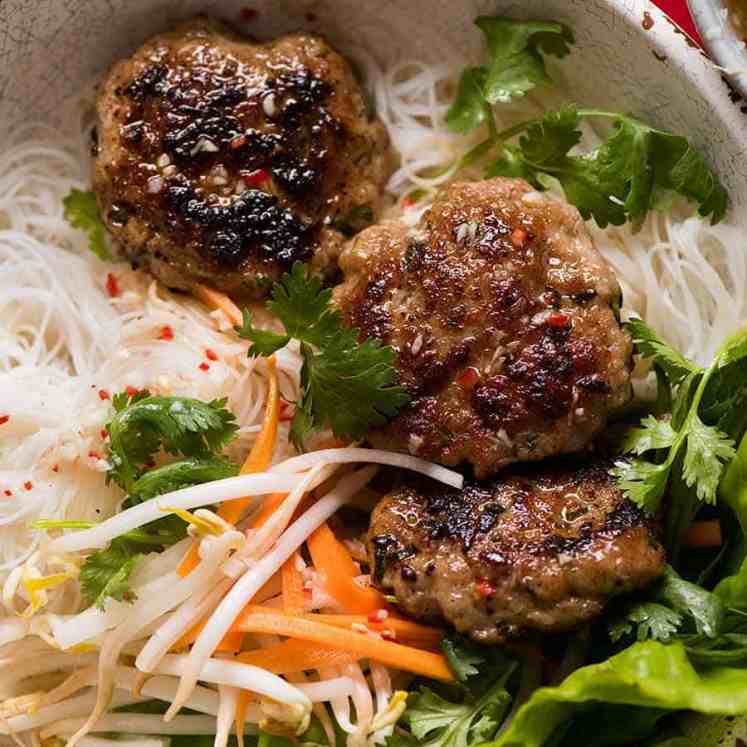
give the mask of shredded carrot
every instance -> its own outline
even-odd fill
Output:
[[[373,636],[315,621],[306,617],[288,615],[280,611],[258,606],[248,605],[232,625],[231,631],[273,634],[299,639],[350,653],[357,657],[371,659],[398,669],[445,681],[451,681],[453,677],[443,655],[384,640]]]
[[[718,519],[694,522],[685,532],[683,538],[683,545],[691,547],[713,547],[720,546],[723,540],[720,523]]]
[[[246,719],[246,712],[249,704],[253,698],[253,694],[249,691],[245,690],[240,690],[235,714],[235,723],[237,740],[239,747],[244,747],[244,730]]]
[[[398,641],[417,648],[432,649],[437,649],[443,636],[442,631],[391,615],[382,620],[377,620],[371,616],[357,615],[306,613],[303,618],[337,627],[350,629],[354,625],[363,625],[378,633],[390,631]]]
[[[236,653],[241,650],[243,639],[243,634],[228,631],[217,646],[216,651],[226,653]],[[205,626],[206,621],[201,621],[188,630],[177,643],[172,646],[172,650],[181,650],[185,649],[194,642]]]
[[[241,475],[265,471],[270,464],[275,446],[279,421],[280,401],[275,356],[270,356],[267,360],[269,372],[269,388],[262,428],[255,442],[240,471]],[[220,517],[231,524],[235,524],[251,502],[252,498],[239,498],[222,503],[217,513]],[[199,564],[198,545],[194,543],[179,564],[177,571],[182,578],[188,574]]]
[[[367,614],[386,607],[385,598],[377,591],[372,588],[363,588],[356,583],[355,579],[360,573],[353,559],[345,545],[337,539],[327,524],[323,523],[309,538],[307,543],[316,571],[321,573],[327,592],[340,603],[346,612]]]
[[[302,573],[298,570],[297,564],[299,559],[298,552],[294,552],[292,556],[285,562],[281,569],[282,579],[282,591],[283,611],[289,614],[300,614],[304,612],[305,598]]]
[[[257,514],[252,521],[252,528],[256,529],[262,527],[269,519],[288,495],[285,493],[275,493],[268,496],[263,503]]]
[[[347,652],[324,646],[309,646],[308,642],[295,639],[290,639],[276,645],[239,653],[234,660],[260,667],[276,674],[285,674],[326,667],[337,667],[352,663],[356,657]]]
[[[202,285],[198,285],[193,288],[193,293],[195,297],[206,305],[213,309],[219,309],[223,311],[231,323],[235,325],[241,325],[243,321],[241,311],[227,295],[223,293]]]

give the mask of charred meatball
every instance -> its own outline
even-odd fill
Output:
[[[319,271],[333,272],[344,237],[333,227],[348,223],[348,216],[375,209],[388,171],[390,155],[384,128],[367,115],[363,96],[348,64],[322,38],[300,32],[263,44],[254,43],[216,22],[199,19],[147,41],[132,57],[116,64],[105,78],[98,100],[97,152],[93,181],[104,219],[121,251],[172,287],[188,289],[195,283],[206,283],[223,290],[259,296],[294,260],[309,261]]]
[[[385,588],[393,590],[401,607],[416,617],[442,617],[480,642],[498,642],[527,630],[566,631],[599,614],[610,596],[643,587],[661,575],[666,560],[652,519],[626,499],[614,483],[605,461],[574,466],[566,462],[552,460],[542,466],[513,468],[494,481],[468,483],[460,492],[425,479],[409,480],[384,499],[373,512],[368,538],[368,550],[374,579]]]
[[[604,427],[608,411],[625,403],[630,395],[631,340],[621,329],[617,315],[621,292],[615,276],[594,245],[577,210],[554,197],[538,192],[523,180],[498,178],[483,182],[455,183],[443,190],[414,230],[398,222],[383,223],[359,233],[339,258],[345,281],[335,290],[335,300],[347,323],[395,348],[402,383],[413,399],[388,426],[370,433],[369,441],[377,447],[396,449],[448,465],[471,462],[478,478],[490,475],[507,464],[580,450]]]

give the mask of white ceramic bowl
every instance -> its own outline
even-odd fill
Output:
[[[40,120],[55,125],[66,102],[113,61],[135,49],[148,36],[200,11],[216,15],[259,37],[301,27],[322,31],[343,48],[364,47],[383,63],[405,58],[432,61],[452,60],[459,66],[481,54],[481,36],[471,21],[480,14],[495,13],[562,20],[573,27],[578,45],[561,64],[576,99],[585,104],[634,112],[663,127],[687,134],[704,152],[731,193],[736,218],[747,224],[747,171],[745,167],[745,117],[729,99],[718,73],[673,25],[646,0],[201,0],[0,0],[0,138],[16,123]],[[258,13],[250,23],[241,23],[243,9],[248,5]]]
[[[726,70],[728,76],[737,89],[741,91],[742,95],[747,99],[747,47],[744,41],[738,37],[734,29],[725,14],[725,5],[723,0],[688,0],[689,6],[704,43],[711,56],[718,65]]]

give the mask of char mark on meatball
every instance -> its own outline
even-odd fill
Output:
[[[104,81],[98,101],[98,141],[93,180],[104,217],[120,251],[150,269],[169,286],[186,289],[197,283],[258,296],[295,261],[311,261],[316,270],[332,276],[344,237],[333,227],[350,210],[376,210],[389,167],[390,156],[384,128],[367,115],[363,95],[348,64],[319,36],[297,33],[261,45],[239,36],[221,24],[198,18],[174,31],[153,37],[130,58],[115,65]]]
[[[568,457],[535,466],[515,467],[489,482],[469,482],[459,491],[422,478],[405,480],[379,504],[372,516],[368,537],[369,560],[375,582],[396,595],[399,604],[412,616],[444,619],[480,642],[497,642],[529,630],[560,632],[582,625],[600,613],[610,596],[644,587],[662,574],[665,560],[656,522],[631,503],[615,485],[606,461],[571,464]]]
[[[448,465],[471,464],[478,477],[486,477],[512,462],[536,460],[583,449],[604,427],[608,412],[625,403],[630,395],[631,343],[615,316],[621,293],[613,272],[594,246],[577,209],[551,196],[539,193],[522,180],[501,178],[480,182],[451,184],[442,191],[414,230],[394,221],[365,229],[344,249],[340,263],[344,279],[335,292],[335,301],[348,324],[394,348],[400,377],[413,399],[390,424],[369,434],[370,443],[378,447],[396,449]]]

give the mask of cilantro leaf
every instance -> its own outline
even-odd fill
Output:
[[[688,487],[695,486],[697,495],[700,500],[712,504],[716,502],[716,493],[725,462],[730,461],[735,455],[734,441],[715,427],[705,425],[697,414],[693,413],[688,424],[687,444],[683,464],[683,477]]]
[[[723,342],[708,369],[702,369],[662,341],[654,331],[639,319],[633,319],[625,325],[633,337],[636,353],[652,360],[657,370],[665,377],[670,388],[676,390],[671,420],[667,422],[648,416],[642,420],[640,426],[628,432],[622,443],[623,451],[636,454],[638,458],[617,462],[612,471],[620,486],[631,500],[651,513],[656,511],[669,483],[674,501],[667,513],[666,534],[670,552],[676,553],[676,544],[697,510],[697,502],[715,503],[719,483],[725,467],[735,456],[735,443],[730,434],[739,430],[739,423],[747,424],[747,418],[724,409],[724,403],[734,403],[742,390],[747,401],[747,390],[740,375],[733,380],[733,372],[743,373],[741,369],[747,357],[747,333],[739,333]],[[729,427],[729,433],[719,429],[721,421]],[[649,452],[659,452],[642,459]]]
[[[245,312],[244,325],[236,330],[241,337],[253,341],[248,355],[265,355],[276,350],[290,338],[298,339],[303,362],[301,373],[301,394],[291,427],[291,439],[300,449],[311,430],[329,425],[336,436],[358,439],[370,428],[384,424],[388,418],[393,417],[409,399],[405,389],[398,384],[394,350],[374,339],[358,340],[358,333],[344,325],[341,315],[331,304],[331,292],[299,262],[274,287],[266,308],[284,324],[286,336],[269,333],[259,334]]]
[[[279,334],[269,330],[260,329],[253,326],[251,314],[247,309],[243,309],[243,323],[241,327],[237,327],[236,330],[240,337],[252,342],[249,352],[252,357],[264,356],[267,357],[287,345],[291,338],[286,334]]]
[[[100,260],[111,260],[111,256],[108,248],[105,227],[101,219],[97,202],[94,193],[89,191],[83,191],[73,188],[63,199],[64,217],[72,227],[82,230],[88,235],[90,249]]]
[[[442,639],[441,646],[450,668],[458,681],[465,682],[469,678],[480,673],[478,665],[484,664],[486,660],[485,649],[480,647],[471,641],[461,636],[446,636]]]
[[[454,101],[447,111],[446,118],[447,126],[455,133],[467,133],[474,129],[484,122],[490,115],[483,92],[484,87],[487,76],[487,70],[483,67],[466,67],[460,77]]]
[[[676,437],[676,433],[668,421],[658,419],[652,415],[641,420],[641,427],[630,429],[626,434],[622,444],[623,453],[630,453],[641,455],[648,451],[671,447]]]
[[[616,642],[635,632],[635,639],[639,641],[650,639],[662,641],[668,641],[679,627],[682,621],[682,616],[677,612],[661,604],[653,602],[641,602],[632,606],[622,618],[613,620],[609,627],[611,641]]]
[[[523,96],[537,86],[551,82],[545,68],[542,53],[563,57],[569,52],[569,47],[573,42],[573,35],[569,28],[559,23],[544,21],[527,21],[497,17],[480,17],[475,22],[485,36],[490,60],[484,85],[484,97],[490,104],[508,102],[513,98]]]
[[[202,458],[189,458],[173,462],[147,471],[134,482],[128,501],[131,505],[148,500],[160,495],[194,485],[235,476],[239,473],[235,463],[221,457],[211,456]]]
[[[91,603],[103,610],[106,598],[111,598],[115,600],[132,602],[136,598],[130,587],[129,580],[134,568],[142,557],[142,553],[134,552],[127,541],[117,537],[105,550],[98,551],[87,557],[81,568],[79,578],[83,595]]]
[[[662,340],[653,329],[642,320],[637,318],[632,318],[625,323],[624,328],[630,335],[635,345],[637,353],[643,357],[655,359],[656,363],[664,370],[672,386],[677,386],[689,374],[702,371],[700,367],[683,356]]]
[[[513,669],[512,667],[481,697],[474,701],[467,700],[461,703],[454,703],[446,700],[428,688],[423,687],[403,716],[403,720],[409,725],[412,732],[423,747],[463,747],[489,740],[493,738],[507,709],[511,699],[505,687],[506,682]]]
[[[152,396],[145,391],[132,397],[117,395],[114,399],[115,414],[106,426],[110,439],[108,458],[112,466],[106,476],[128,492],[132,492],[134,483],[140,476],[143,465],[147,464],[161,447],[169,454],[182,454],[189,457],[206,457],[220,449],[233,438],[237,428],[234,415],[225,408],[225,399],[207,402],[185,397]]]
[[[670,468],[670,463],[656,464],[643,459],[617,460],[610,473],[618,480],[618,485],[632,502],[653,514],[657,509],[666,489]]]
[[[499,17],[478,17],[475,22],[483,33],[488,51],[488,65],[467,67],[461,75],[454,100],[446,115],[447,126],[454,132],[467,133],[486,121],[494,126],[490,105],[500,102],[505,103],[516,97],[523,96],[537,86],[551,82],[544,65],[543,53],[561,57],[568,53],[574,40],[571,30],[562,24],[548,21],[528,21]]]

